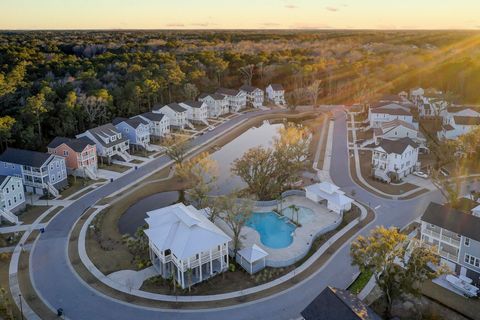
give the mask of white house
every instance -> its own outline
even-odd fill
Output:
[[[419,167],[418,158],[419,145],[411,139],[407,137],[395,140],[382,139],[380,143],[373,149],[372,162],[372,167],[374,172],[374,176],[387,182],[394,180],[399,180],[404,177],[413,172]]]
[[[263,90],[260,89],[249,85],[242,85],[239,90],[245,93],[247,98],[247,105],[248,105],[255,108],[259,108],[263,106],[264,98],[264,94]]]
[[[410,100],[415,103],[415,101],[419,98],[424,96],[425,92],[426,91],[422,88],[418,87],[410,90]]]
[[[229,101],[227,96],[221,94],[217,94],[201,94],[198,100],[206,103],[208,108],[208,117],[216,118],[222,115],[229,113]]]
[[[243,92],[239,90],[223,88],[219,88],[218,90],[217,88],[216,94],[220,94],[225,96],[227,97],[229,106],[230,112],[238,112],[243,109],[245,109],[247,103],[246,99],[246,94]]]
[[[170,122],[169,118],[165,115],[160,113],[147,112],[134,117],[132,118],[140,118],[144,120],[148,123],[149,127],[150,135],[157,138],[166,136],[170,131]]]
[[[169,118],[170,126],[175,127],[180,129],[184,129],[186,125],[187,125],[193,128],[193,125],[188,121],[187,116],[187,109],[181,106],[177,103],[171,103],[167,105],[155,105],[152,110],[154,113],[158,113],[166,115]]]
[[[180,105],[181,106],[187,110],[187,119],[193,122],[200,123],[202,123],[208,126],[209,125],[207,120],[208,116],[208,108],[207,104],[201,101],[184,101],[186,102],[181,102]]]
[[[378,128],[382,123],[386,122],[390,122],[397,119],[411,124],[418,128],[418,123],[414,122],[413,117],[408,107],[403,106],[395,103],[390,103],[382,106],[369,108],[368,120],[371,128]]]
[[[231,238],[209,220],[198,210],[192,206],[185,206],[183,202],[149,212],[145,220],[149,227],[144,231],[149,240],[149,246],[150,258],[154,267],[163,278],[175,277],[176,281],[182,288],[186,288],[227,270],[229,265],[228,248]]]
[[[286,104],[285,97],[285,91],[282,85],[280,84],[271,84],[266,88],[266,92],[268,99],[277,105],[284,105]]]
[[[18,224],[18,217],[14,213],[25,208],[25,199],[24,188],[22,178],[18,177],[10,176],[0,175],[0,215],[1,219],[4,219],[12,223]]]
[[[305,187],[306,194],[306,198],[319,203],[326,200],[327,208],[335,212],[340,214],[351,209],[351,205],[354,199],[347,197],[343,191],[341,191],[339,187],[329,182],[324,181],[324,182],[319,183],[308,186]]]
[[[112,156],[117,156],[121,158],[126,161],[130,161],[132,156],[128,153],[129,147],[129,140],[123,137],[121,132],[110,123],[94,128],[88,130],[76,136],[76,138],[86,137],[90,139],[94,143],[95,143],[98,156],[108,159],[109,162]]]
[[[443,114],[442,130],[438,132],[438,137],[441,139],[455,139],[462,135],[466,134],[475,128],[480,125],[480,113],[477,108],[469,107],[448,107]]]
[[[412,124],[401,120],[396,119],[396,120],[381,123],[380,127],[374,128],[373,133],[373,137],[375,144],[381,143],[379,142],[384,139],[391,140],[396,140],[407,137],[412,139],[415,142],[422,148],[426,148],[426,139],[420,131],[415,128]]]

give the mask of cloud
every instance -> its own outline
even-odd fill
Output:
[[[285,8],[290,9],[295,9],[299,7],[297,6],[292,4],[289,4],[285,5]]]
[[[332,12],[336,12],[340,10],[339,9],[335,7],[330,6],[326,6],[328,7],[325,7],[325,9]]]

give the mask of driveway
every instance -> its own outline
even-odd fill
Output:
[[[164,310],[141,307],[107,297],[93,289],[85,283],[73,272],[66,255],[69,231],[77,219],[85,209],[104,197],[144,176],[148,175],[152,170],[169,163],[169,159],[163,156],[82,197],[60,213],[51,221],[37,242],[31,255],[31,269],[32,281],[39,294],[53,308],[63,308],[68,319],[113,319],[117,320],[184,319],[289,319],[296,318],[305,306],[328,285],[344,288],[351,282],[356,271],[350,264],[349,243],[345,244],[319,271],[308,279],[281,293],[256,301],[224,308],[201,310]],[[335,121],[331,174],[335,183],[348,193],[354,190],[356,199],[374,207],[378,206],[376,222],[364,229],[363,234],[375,225],[396,226],[403,226],[419,216],[430,201],[440,199],[439,192],[430,192],[417,199],[399,202],[380,198],[358,187],[349,177],[345,117],[343,112],[339,112]],[[216,135],[226,131],[241,120],[263,114],[272,113],[276,111],[259,111],[240,116],[195,139],[192,144],[197,145]]]

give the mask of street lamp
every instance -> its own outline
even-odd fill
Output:
[[[22,300],[22,296],[23,295],[19,294],[19,303],[20,307],[21,319],[22,320],[24,319],[23,314],[23,309]]]

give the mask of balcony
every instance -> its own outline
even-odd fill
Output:
[[[427,228],[422,231],[424,234],[428,235],[437,239],[441,239],[441,237],[440,233],[434,231],[430,229]]]
[[[460,246],[460,241],[444,235],[442,235],[441,238],[442,241],[446,242],[455,246],[458,247]]]

